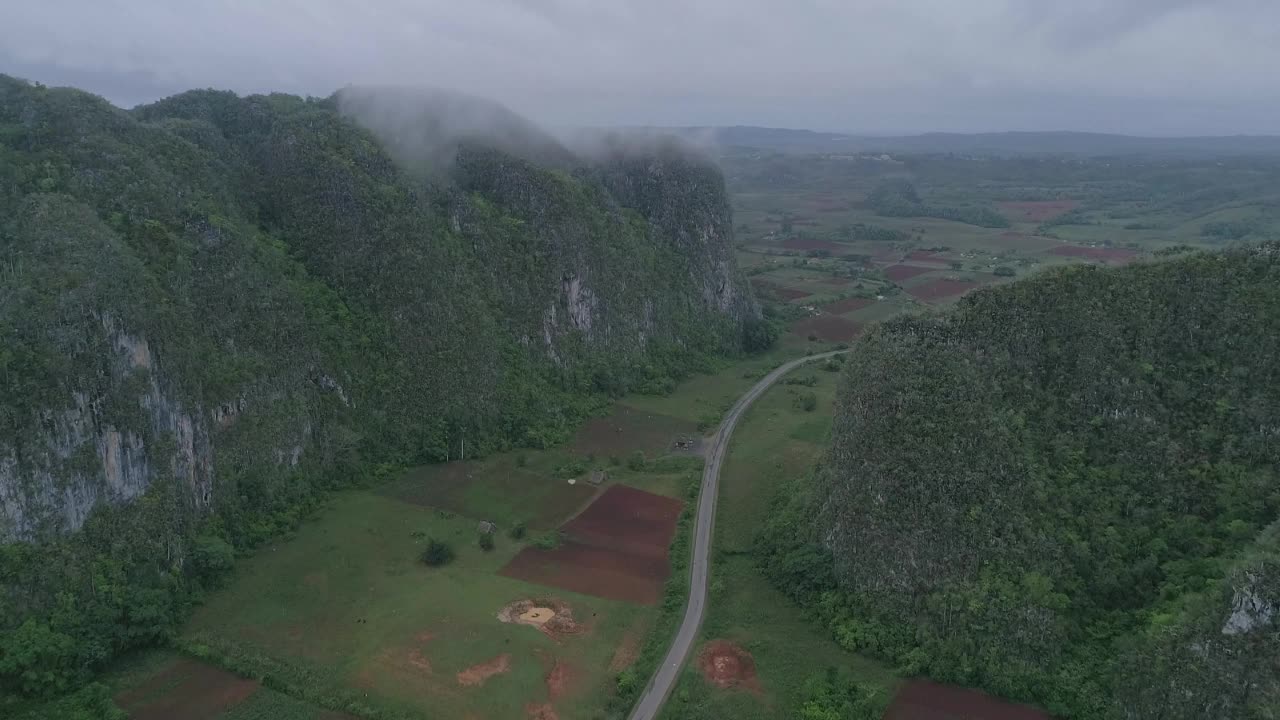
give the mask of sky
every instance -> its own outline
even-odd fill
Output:
[[[1280,2],[1273,0],[56,0],[0,0],[0,72],[47,84],[80,86],[126,107],[199,86],[247,92],[279,91],[324,96],[347,84],[423,85],[490,97],[550,127],[618,125],[754,125],[882,134],[940,131],[1069,130],[1155,135],[1280,134]]]

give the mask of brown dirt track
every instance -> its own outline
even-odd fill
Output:
[[[753,659],[749,652],[734,643],[724,640],[713,640],[706,643],[698,654],[697,665],[704,678],[713,685],[722,689],[743,688],[759,692],[760,688]]]
[[[670,573],[668,551],[682,507],[681,501],[615,484],[601,494],[588,508],[561,528],[570,539],[554,549],[548,550],[530,546],[523,549],[499,573],[538,584],[606,598],[644,604],[654,604],[661,598],[665,581]]]
[[[821,306],[824,311],[833,314],[842,314],[858,310],[871,305],[877,301],[865,298],[848,298],[843,300],[838,301]]]
[[[1139,255],[1136,251],[1125,249],[1102,248],[1071,245],[1062,245],[1049,250],[1050,254],[1067,257],[1078,257],[1109,262],[1129,262]]]
[[[981,286],[980,283],[943,279],[938,279],[915,287],[909,288],[907,292],[918,299],[927,302],[931,302],[960,295]]]
[[[922,680],[914,680],[905,684],[895,697],[882,720],[1049,720],[1049,715],[1031,706],[1013,704],[987,695],[978,691],[944,685]]]
[[[862,326],[838,315],[823,314],[804,319],[794,324],[791,329],[792,333],[801,337],[807,337],[811,334],[822,340],[832,342],[848,342],[858,335],[862,330]]]
[[[178,717],[187,720],[213,720],[226,710],[243,702],[259,689],[257,681],[244,679],[218,668],[194,660],[180,659],[142,684],[116,695],[115,702],[128,713],[131,720],[171,720]]]
[[[457,673],[456,678],[458,684],[465,686],[476,686],[484,684],[490,677],[508,672],[510,668],[511,657],[510,653],[504,653],[490,660],[471,667]]]
[[[1011,219],[1017,221],[1042,222],[1060,216],[1077,208],[1080,204],[1073,200],[1056,200],[1054,201],[1007,201],[998,203],[1001,212]]]
[[[927,268],[897,264],[889,267],[884,270],[885,276],[890,280],[896,283],[904,281],[913,277],[935,271],[937,268]]]

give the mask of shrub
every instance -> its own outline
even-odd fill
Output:
[[[515,465],[520,468],[523,468],[527,466],[528,461],[527,454],[521,453],[515,456]]]
[[[495,541],[492,533],[483,532],[479,534],[478,542],[479,548],[486,552],[493,550],[495,546]]]
[[[644,452],[640,450],[635,450],[628,458],[627,464],[628,468],[634,471],[639,471],[643,470],[646,464],[646,458]]]
[[[1002,265],[994,268],[993,273],[994,275],[1002,277],[1012,277],[1016,275],[1016,271],[1011,267]]]
[[[793,407],[807,412],[811,412],[815,410],[817,402],[816,395],[812,392],[803,392],[797,394],[793,402]]]
[[[527,530],[527,525],[525,521],[519,521],[510,528],[508,532],[510,538],[514,540],[521,540],[526,536]]]
[[[433,539],[430,539],[421,555],[421,559],[423,563],[431,567],[437,567],[445,565],[451,562],[455,557],[455,553],[452,547],[447,543]]]

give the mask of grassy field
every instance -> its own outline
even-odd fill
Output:
[[[585,481],[593,469],[605,470],[608,481],[687,500],[691,479],[701,475],[702,458],[671,451],[671,441],[714,427],[724,410],[759,377],[789,357],[828,347],[789,337],[771,352],[689,380],[668,397],[624,397],[609,414],[589,422],[568,444],[550,450],[524,451],[413,469],[375,489],[338,493],[291,537],[278,539],[239,563],[229,584],[206,599],[175,643],[184,653],[161,652],[135,660],[113,675],[112,684],[138,718],[146,720],[192,703],[206,707],[205,720],[377,717],[521,718],[550,703],[562,720],[597,717],[609,703],[622,665],[654,642],[649,637],[662,608],[615,601],[535,585],[497,574],[518,551],[585,508],[599,491]],[[531,626],[499,622],[499,611],[514,600],[551,598],[566,602],[584,631],[553,638]],[[429,539],[448,542],[458,555],[450,565],[431,569],[418,560]],[[505,668],[478,685],[461,684],[459,674],[490,663]],[[497,523],[496,548],[486,552],[478,546],[478,520]],[[518,523],[528,524],[530,535],[518,542],[506,533]],[[814,412],[807,432],[816,439],[825,429]],[[547,679],[561,666],[554,691]]]
[[[866,685],[877,689],[886,704],[898,681],[887,668],[841,649],[823,628],[811,622],[757,571],[750,553],[754,535],[767,516],[777,483],[807,470],[820,454],[831,423],[831,405],[838,373],[803,367],[792,378],[816,377],[816,386],[778,385],[766,393],[745,416],[735,432],[723,472],[717,516],[709,612],[702,629],[703,640],[729,640],[751,653],[758,679],[758,691],[743,688],[719,689],[702,678],[696,657],[686,670],[662,717],[668,720],[695,718],[789,719],[797,717],[805,682],[831,668],[842,668]],[[818,400],[812,412],[796,407],[797,396],[812,391]]]

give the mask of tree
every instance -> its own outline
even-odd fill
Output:
[[[486,552],[493,550],[495,546],[494,538],[492,533],[484,532],[479,533],[478,544],[481,549]]]
[[[420,556],[423,563],[431,567],[437,567],[445,565],[451,562],[455,557],[455,553],[451,545],[444,542],[433,539],[429,539],[426,547]]]

